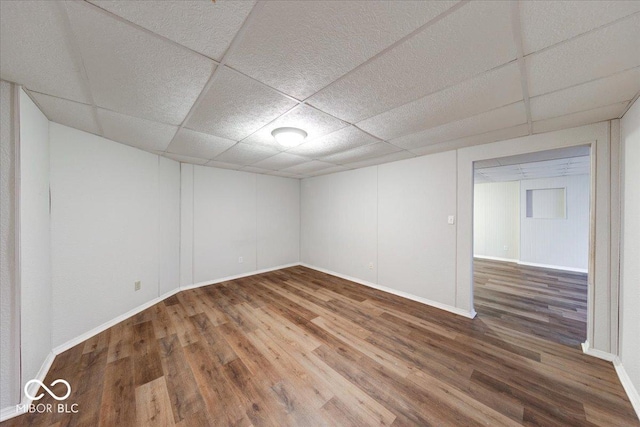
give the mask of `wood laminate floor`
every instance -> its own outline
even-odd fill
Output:
[[[611,364],[585,355],[576,349],[529,334],[482,316],[471,320],[299,266],[182,292],[121,323],[56,357],[45,383],[64,377],[74,388],[67,402],[78,404],[78,414],[27,414],[11,420],[4,425],[159,426],[313,426],[434,425],[438,426],[567,425],[636,426],[640,425]],[[56,403],[47,394],[40,403]]]

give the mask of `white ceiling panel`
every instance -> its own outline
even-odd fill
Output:
[[[286,152],[316,159],[326,156],[360,146],[378,142],[379,140],[353,126],[349,126],[324,136],[320,137],[289,150]]]
[[[343,166],[348,168],[353,169],[365,167],[387,163],[389,162],[402,160],[414,157],[416,157],[416,155],[408,151],[401,151],[389,154],[365,160],[349,163]]]
[[[340,165],[361,161],[400,151],[401,149],[391,144],[384,142],[378,142],[380,143],[370,144],[354,148],[349,150],[324,157],[320,160]]]
[[[516,54],[511,25],[509,2],[495,1],[470,2],[420,33],[382,55],[310,98],[310,103],[325,111],[354,123],[427,95],[515,59]]]
[[[178,128],[174,126],[129,116],[98,108],[98,118],[102,125],[105,137],[134,147],[149,151],[154,150],[164,151],[170,143]]]
[[[84,64],[87,70],[93,96],[97,105],[121,113],[169,124],[180,124],[186,116],[214,69],[214,63],[209,59],[115,19],[107,13],[96,7],[84,2],[66,2],[75,35],[81,50]]]
[[[173,160],[184,163],[194,164],[198,165],[202,165],[206,164],[209,160],[207,159],[197,158],[169,153],[162,153],[162,156],[166,157]]]
[[[530,102],[532,119],[536,121],[609,105],[627,100],[631,100],[640,89],[640,66],[614,75],[540,96],[531,98]]]
[[[311,140],[330,133],[347,126],[348,124],[316,109],[305,105],[300,106],[265,126],[244,140],[242,141],[248,144],[272,147],[282,151],[287,150],[276,142],[271,134],[272,130],[281,127],[294,127],[302,129],[308,133],[307,139]]]
[[[279,151],[270,147],[248,145],[243,143],[237,143],[236,145],[214,158],[215,161],[227,163],[236,164],[243,166],[252,164],[277,154]]]
[[[271,170],[280,170],[310,161],[307,158],[287,153],[280,153],[264,160],[258,162],[252,165],[252,166],[264,169]]]
[[[296,102],[261,84],[249,78],[224,67],[218,73],[214,82],[186,123],[186,127],[238,141],[246,137],[295,106]]]
[[[461,138],[473,135],[477,135],[503,128],[512,127],[527,122],[525,107],[523,101],[513,104],[461,120],[443,125],[410,135],[391,140],[391,142],[395,145],[411,150],[424,146]]]
[[[515,62],[459,84],[365,120],[356,124],[361,128],[383,139],[389,139],[414,133],[426,129],[461,119],[516,102],[523,99],[521,78],[518,66]]]
[[[234,170],[238,170],[243,166],[238,164],[233,163],[219,162],[220,161],[211,160],[205,164],[205,166],[218,168]]]
[[[74,128],[95,134],[100,135],[101,133],[95,118],[92,106],[42,94],[33,92],[29,92],[37,104],[42,110],[49,120]]]
[[[305,176],[309,177],[325,175],[344,171],[349,170],[347,167],[341,166],[335,166],[324,169],[323,169],[305,174]]]
[[[269,169],[265,169],[257,167],[251,166],[245,166],[238,170],[245,172],[255,173],[262,174],[267,174],[271,172],[273,172],[273,170]]]
[[[235,48],[228,61],[229,65],[292,96],[301,100],[311,95],[344,74],[451,7],[456,1],[428,2],[385,2],[333,1],[268,1],[259,15],[246,32],[240,44]]]
[[[167,149],[167,151],[176,154],[200,158],[212,159],[234,145],[235,141],[230,140],[182,128],[177,134]]]
[[[502,166],[476,169],[474,175],[475,183],[490,182],[499,182],[521,180],[547,178],[575,175],[590,174],[590,159],[587,155],[586,157],[570,158],[559,159],[518,164],[507,166]]]
[[[533,122],[533,132],[538,133],[547,132],[567,128],[575,127],[611,119],[618,118],[626,109],[628,102],[623,102],[616,104],[576,113],[549,119]]]
[[[531,53],[584,33],[634,13],[640,11],[640,2],[636,1],[520,1],[520,11],[523,45],[525,54]]]
[[[230,1],[220,0],[213,2],[209,0],[189,1],[100,1],[90,0],[96,5],[127,20],[216,60],[220,60],[254,5],[256,1]]]
[[[336,165],[331,163],[314,160],[309,162],[304,163],[281,170],[280,172],[289,173],[294,174],[305,175],[313,173],[330,168],[334,168]]]
[[[69,34],[63,18],[64,10],[60,4],[53,2],[27,1],[0,1],[0,76],[4,80],[25,85],[28,89],[79,102],[90,103],[79,69],[75,64],[80,64],[73,51],[69,42]]]
[[[526,63],[530,96],[535,96],[607,76],[640,65],[640,13],[617,23],[587,34],[547,50],[526,57]]]
[[[291,173],[280,171],[270,171],[267,175],[277,176],[287,178],[299,179],[305,177],[305,176],[299,174]]]

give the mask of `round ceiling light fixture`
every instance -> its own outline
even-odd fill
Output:
[[[294,147],[300,145],[307,136],[307,132],[301,129],[292,127],[282,127],[274,129],[271,133],[275,140],[281,145],[288,148]]]

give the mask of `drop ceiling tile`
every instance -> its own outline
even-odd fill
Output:
[[[516,54],[511,25],[509,2],[491,1],[468,3],[404,42],[311,97],[309,102],[322,110],[354,123],[460,82],[515,59]]]
[[[283,152],[275,155],[264,160],[258,162],[252,165],[252,166],[270,170],[280,170],[310,161],[307,158]]]
[[[335,167],[336,165],[331,163],[314,160],[294,166],[281,170],[280,172],[297,174],[304,175],[316,172],[322,170]]]
[[[359,147],[324,157],[320,160],[340,165],[344,165],[369,159],[400,151],[401,149],[391,144],[384,142],[378,142],[380,143],[371,144]]]
[[[353,126],[348,126],[324,136],[320,137],[289,150],[286,152],[316,159],[325,156],[343,151],[360,146],[378,142],[379,140]]]
[[[585,125],[611,119],[618,118],[626,109],[628,102],[620,103],[585,111],[535,122],[533,122],[533,133],[539,133],[546,132]]]
[[[210,167],[225,169],[236,170],[238,170],[243,166],[239,164],[222,162],[212,160],[206,163],[205,166]]]
[[[73,52],[69,43],[69,34],[65,26],[63,6],[56,2],[18,1],[0,1],[0,49],[2,56],[0,63],[0,75],[2,79],[20,84],[31,90],[79,102],[90,103],[79,69],[79,58]]]
[[[277,154],[279,151],[273,148],[249,145],[242,143],[238,143],[214,159],[215,161],[227,163],[236,164],[243,166],[252,164]]]
[[[341,172],[343,171],[350,170],[346,167],[342,166],[333,166],[335,167],[331,167],[317,171],[308,173],[307,176],[311,177],[316,176],[327,175],[333,173]]]
[[[265,169],[257,167],[251,166],[245,166],[238,170],[245,172],[255,173],[262,174],[267,174],[274,171],[269,169]]]
[[[254,5],[256,1],[221,1],[213,2],[208,0],[194,1],[162,1],[158,2],[138,1],[99,1],[91,0],[91,2],[104,9],[127,20],[209,57],[218,60],[222,57]]]
[[[300,106],[265,126],[244,140],[242,141],[247,144],[271,147],[283,151],[287,148],[278,145],[271,134],[272,130],[281,127],[294,127],[302,129],[308,133],[307,139],[311,140],[330,133],[347,126],[348,124],[316,109],[305,105]]]
[[[198,165],[202,165],[206,164],[209,160],[207,159],[197,158],[169,153],[163,153],[162,156],[166,157],[179,162],[184,163],[194,164]]]
[[[270,171],[267,175],[277,176],[285,178],[291,178],[298,179],[303,178],[306,176],[304,175],[292,173],[289,173],[281,171]]]
[[[220,69],[213,84],[187,122],[186,127],[196,130],[235,140],[240,140],[246,137],[295,106],[296,102],[249,78],[227,68]]]
[[[94,100],[98,106],[125,114],[169,124],[180,124],[186,116],[214,69],[214,63],[209,59],[115,19],[109,14],[94,6],[84,2],[65,2],[74,32],[82,53],[83,62],[87,71]]]
[[[530,102],[532,119],[536,121],[610,105],[619,102],[632,99],[640,89],[640,66],[632,69],[607,77],[540,96],[531,98]]]
[[[167,149],[168,152],[193,157],[211,159],[215,157],[233,146],[236,142],[234,141],[182,128],[177,134]]]
[[[416,157],[413,153],[406,151],[397,152],[369,159],[346,164],[344,166],[350,169],[354,169],[359,168],[382,164],[406,159]]]
[[[77,129],[94,134],[100,135],[100,131],[93,112],[93,106],[80,103],[33,92],[29,92],[31,96],[42,110],[49,120]]]
[[[146,151],[158,150],[164,151],[170,143],[178,128],[174,126],[138,118],[98,108],[98,118],[102,125],[105,137]]]
[[[383,139],[391,139],[468,117],[522,100],[523,98],[520,72],[516,62],[510,64],[430,95],[357,123],[359,127]]]
[[[424,146],[484,133],[525,123],[527,122],[525,107],[523,102],[520,102],[492,110],[481,114],[416,133],[391,140],[392,144],[411,150]]]
[[[531,53],[584,33],[621,18],[640,11],[640,2],[634,1],[581,1],[520,1],[520,14],[523,44],[525,54]]]
[[[527,71],[529,91],[531,96],[535,96],[607,76],[640,65],[640,42],[640,13],[618,23],[598,30],[543,51],[529,56],[525,58]]]
[[[231,66],[265,83],[301,100],[309,96],[451,7],[457,2],[383,2],[331,1],[313,2],[271,1],[266,3],[258,16],[247,29],[241,42],[235,48],[228,61]]]

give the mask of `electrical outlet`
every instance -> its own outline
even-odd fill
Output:
[[[453,215],[449,215],[447,219],[448,224],[451,225],[455,224],[455,217]]]
[[[238,259],[238,263],[242,264],[244,261],[243,262],[243,258],[241,255]]]
[[[135,291],[139,291],[141,288],[141,281],[135,281],[134,284],[134,289]]]
[[[370,270],[373,270],[374,269],[374,265],[373,262],[370,262],[368,267],[369,267]]]
[[[508,246],[506,245],[504,245],[503,250],[506,251],[508,250]]]

